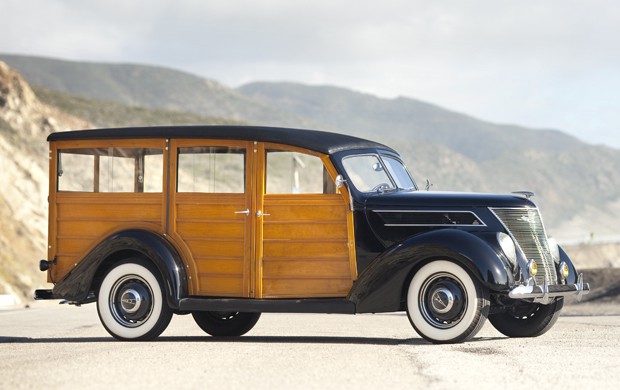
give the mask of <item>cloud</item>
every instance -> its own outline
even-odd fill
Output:
[[[490,120],[535,126],[563,128],[593,139],[620,145],[620,136],[612,135],[620,123],[615,114],[620,108],[611,98],[620,85],[620,52],[615,41],[620,34],[620,7],[610,0],[579,1],[575,0],[468,0],[385,0],[379,3],[350,0],[291,1],[287,0],[155,0],[145,1],[103,0],[78,2],[67,0],[4,0],[2,5],[5,18],[0,26],[0,51],[97,61],[151,63],[186,70],[233,85],[255,80],[284,80],[342,85],[388,97],[403,95],[426,100]],[[601,120],[591,120],[594,112]]]

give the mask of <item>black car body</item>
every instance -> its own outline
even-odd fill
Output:
[[[433,342],[459,342],[473,337],[487,318],[502,333],[520,338],[541,335],[557,321],[565,296],[586,294],[589,290],[564,251],[547,236],[540,214],[529,193],[501,195],[425,191],[417,188],[396,151],[384,145],[354,137],[314,131],[256,127],[200,126],[196,127],[109,129],[51,134],[50,193],[50,254],[41,263],[55,289],[36,291],[37,299],[64,299],[76,304],[97,302],[102,323],[111,334],[120,339],[150,339],[163,332],[173,313],[192,313],[202,329],[215,336],[241,335],[251,329],[262,312],[364,313],[406,311],[418,334]],[[243,286],[239,293],[207,289],[201,292],[194,277],[208,273],[192,271],[192,246],[183,244],[182,234],[176,231],[177,210],[209,196],[226,206],[232,198],[240,200],[234,223],[245,223],[253,241],[245,255],[251,261],[243,273]],[[267,265],[272,258],[266,255],[269,223],[287,224],[299,235],[280,242],[300,243],[287,251],[302,252],[316,244],[300,234],[317,237],[317,230],[307,226],[325,226],[322,242],[330,242],[326,228],[338,223],[344,227],[344,266],[350,264],[349,276],[330,277],[329,266],[335,257],[318,258],[323,254],[281,258],[278,264],[298,264],[301,270],[303,258],[313,263],[302,276],[293,267],[281,272],[305,285],[300,294],[281,286],[268,291],[277,281],[269,280]],[[185,173],[182,168],[185,153],[211,153],[213,158],[238,153],[245,185],[239,192],[253,192],[244,198],[238,194],[185,194],[181,189]],[[136,162],[132,194],[120,194],[118,199],[100,192],[100,162],[117,158]],[[98,213],[89,236],[81,238],[76,232],[95,206],[112,202],[149,205],[161,201],[161,219],[143,224],[139,215],[121,218],[108,208]],[[67,164],[75,154],[95,161],[95,189],[63,190]],[[285,195],[268,195],[271,171],[279,173],[280,167],[270,168],[268,161],[277,153],[291,155],[294,189]],[[322,163],[322,189],[318,195],[298,195],[306,155]],[[156,164],[163,172],[157,196],[146,194],[143,165],[152,155],[161,156]],[[312,207],[319,211],[324,201],[335,207],[342,221],[321,221],[320,211],[313,216]],[[292,219],[282,222],[264,220],[278,209],[278,202],[286,202]],[[84,215],[63,216],[64,205],[75,201],[84,207]],[[223,221],[204,217],[201,233],[210,234]],[[80,246],[84,248],[67,254],[61,248]],[[72,236],[62,232],[73,226]],[[178,203],[185,196],[192,202]]]

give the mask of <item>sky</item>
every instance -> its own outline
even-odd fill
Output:
[[[0,52],[44,56],[71,60],[159,65],[189,72],[235,87],[254,81],[291,81],[314,85],[334,85],[387,98],[408,97],[421,100],[492,122],[562,130],[587,142],[620,148],[620,6],[612,0],[329,0],[88,0],[0,0]]]

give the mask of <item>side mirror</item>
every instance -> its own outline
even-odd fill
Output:
[[[346,181],[342,175],[340,173],[335,179],[335,185],[337,189],[341,189],[346,182]]]

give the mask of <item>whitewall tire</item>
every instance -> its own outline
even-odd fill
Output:
[[[462,267],[454,262],[443,260],[437,260],[429,263],[420,268],[414,275],[410,283],[407,294],[407,313],[410,321],[415,330],[426,340],[436,343],[449,343],[466,341],[473,337],[480,329],[486,320],[489,309],[488,291]]]
[[[150,264],[140,259],[129,259],[111,269],[104,278],[99,289],[97,300],[97,307],[100,319],[103,325],[112,336],[121,340],[150,340],[160,335],[165,329],[171,320],[172,312],[165,301],[162,285],[158,278],[156,269]]]

